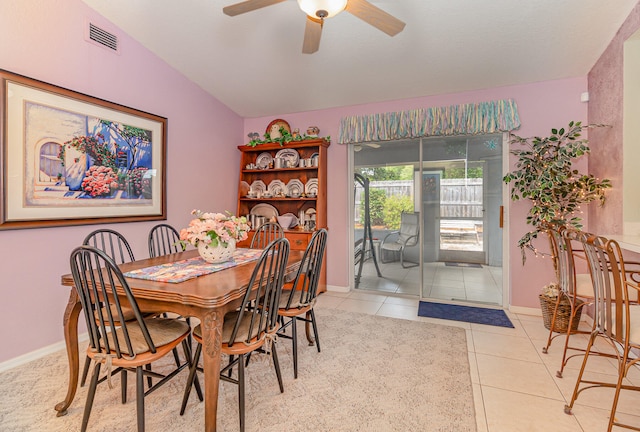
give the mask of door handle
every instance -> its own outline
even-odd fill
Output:
[[[500,206],[499,217],[499,227],[502,228],[503,228],[504,224],[504,206]]]

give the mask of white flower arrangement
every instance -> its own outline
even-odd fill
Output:
[[[219,243],[226,246],[231,239],[238,241],[245,240],[248,236],[248,232],[250,229],[245,217],[237,217],[228,213],[206,213],[199,210],[193,210],[190,214],[196,215],[195,219],[191,220],[187,228],[183,228],[180,232],[180,241],[197,247],[199,243],[207,244],[215,248]]]

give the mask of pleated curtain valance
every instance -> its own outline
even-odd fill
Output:
[[[341,119],[339,134],[339,144],[345,144],[437,136],[487,134],[510,131],[520,128],[520,122],[516,102],[511,99],[456,105],[445,107],[422,108],[414,110],[345,117]]]

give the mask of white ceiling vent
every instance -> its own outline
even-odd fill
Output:
[[[117,36],[89,22],[88,27],[87,40],[94,43],[114,51],[118,53],[118,40]]]

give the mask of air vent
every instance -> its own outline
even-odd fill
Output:
[[[117,36],[105,30],[98,27],[91,23],[89,23],[89,39],[94,42],[112,50],[118,52],[118,41]]]

